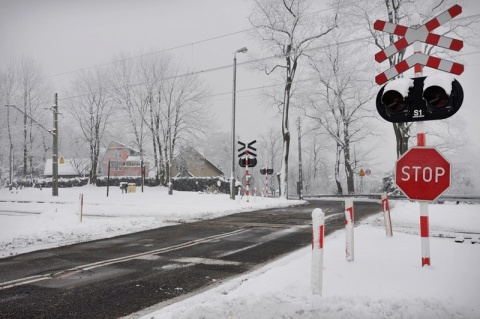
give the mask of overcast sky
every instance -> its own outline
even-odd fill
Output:
[[[196,70],[203,70],[232,64],[234,51],[246,45],[250,53],[237,55],[238,62],[247,61],[255,54],[256,46],[246,32],[238,32],[251,28],[247,18],[250,13],[251,2],[246,0],[204,0],[200,1],[186,0],[83,0],[79,1],[59,0],[0,0],[0,61],[5,61],[10,57],[18,57],[24,54],[32,57],[42,64],[46,74],[51,76],[58,92],[67,86],[72,75],[72,71],[109,62],[113,55],[124,52],[136,55],[142,50],[158,50],[182,47],[171,51]],[[263,106],[259,97],[259,89],[237,94],[237,133],[246,142],[256,139],[271,126],[279,126],[279,119],[274,123],[274,111]],[[466,66],[464,74],[458,78],[464,87],[466,97],[464,105],[459,112],[467,119],[466,133],[476,141],[475,147],[480,147],[480,109],[479,103],[480,97],[480,72],[479,53],[464,56]],[[219,128],[229,133],[231,125],[231,111],[232,69],[228,68],[203,75],[211,89],[214,110],[219,120]],[[237,91],[268,84],[264,78],[256,75],[254,71],[239,66],[237,73]],[[388,143],[393,146],[388,149],[389,159],[394,161],[394,139],[391,124],[385,122],[378,125],[387,133]],[[480,14],[480,0],[469,0],[462,16]],[[478,51],[480,49],[466,47],[462,53]],[[207,41],[219,35],[234,34]]]

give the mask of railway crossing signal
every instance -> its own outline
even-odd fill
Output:
[[[452,77],[441,74],[425,77],[420,77],[411,79],[403,78],[394,80],[383,86],[377,95],[376,104],[377,110],[381,117],[387,121],[396,123],[401,122],[406,122],[436,120],[445,119],[456,113],[460,108],[462,104],[464,96],[462,87],[459,82]]]

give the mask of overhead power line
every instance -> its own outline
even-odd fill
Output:
[[[50,77],[55,77],[75,73],[91,69],[99,68],[104,67],[109,65],[139,58],[147,56],[154,55],[162,53],[203,43],[227,37],[246,32],[253,31],[256,27],[246,29],[225,34],[220,35],[189,43],[176,46],[169,48],[159,50],[144,54],[134,56],[105,63],[87,67],[73,70],[50,75]],[[341,8],[364,1],[362,0],[358,0],[355,2],[347,3],[334,8],[328,8],[311,12],[305,15],[311,15],[326,12],[332,10],[336,8]]]
[[[183,77],[203,74],[224,69],[230,68],[233,66],[230,64],[197,71],[195,71],[173,76],[160,79],[159,82],[172,80]],[[333,44],[329,44],[316,47],[310,48],[303,50],[306,52],[321,50],[326,49],[333,46],[351,44],[357,42],[361,42],[369,39],[372,37],[368,36],[366,37],[358,38]],[[245,65],[267,60],[280,58],[284,58],[286,56],[278,55],[274,55],[265,57],[237,63],[237,66]],[[63,101],[90,95],[93,93],[107,92],[116,89],[115,87],[108,88],[85,94],[61,98],[58,99],[61,101]],[[151,82],[139,82],[125,86],[129,88],[142,85],[150,83]]]

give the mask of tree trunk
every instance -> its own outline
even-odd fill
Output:
[[[349,145],[347,144],[344,149],[345,169],[346,174],[347,178],[347,190],[348,194],[353,194],[355,193],[354,184],[354,178],[353,169],[350,162],[350,158]]]
[[[343,190],[341,185],[340,176],[340,161],[341,151],[342,149],[340,144],[338,142],[336,145],[336,150],[335,169],[335,180],[337,188],[337,194],[341,195],[342,193],[343,195]]]
[[[407,123],[392,123],[396,139],[396,148],[397,158],[400,158],[408,149],[409,137],[409,128]]]

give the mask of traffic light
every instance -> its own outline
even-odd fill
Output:
[[[381,117],[387,121],[396,123],[403,122],[424,121],[445,119],[451,116],[457,112],[461,106],[463,101],[463,89],[459,82],[449,75],[441,74],[431,76],[414,78],[413,79],[403,78],[391,81],[381,88],[377,96],[376,102],[377,110]]]
[[[274,168],[261,168],[260,171],[261,174],[264,175],[273,175],[274,170],[272,169]]]
[[[248,167],[255,167],[257,164],[257,159],[254,157],[249,157],[248,160]],[[244,157],[239,159],[239,165],[242,167],[246,167],[246,157]]]

